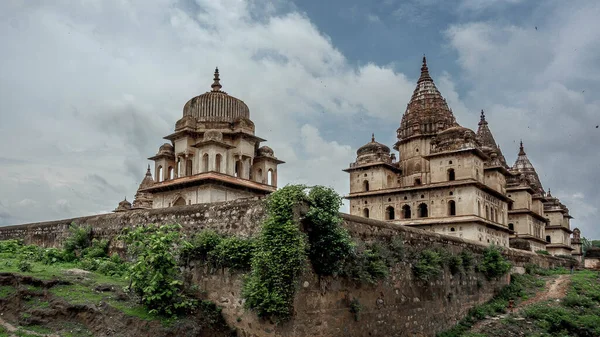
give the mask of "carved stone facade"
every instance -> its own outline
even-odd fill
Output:
[[[398,160],[386,145],[376,142],[373,135],[370,142],[358,149],[356,161],[343,171],[350,173],[350,192],[346,197],[350,202],[350,214],[426,229],[435,232],[459,237],[487,244],[509,246],[509,238],[533,251],[547,249],[553,254],[570,254],[570,234],[568,209],[555,198],[547,197],[535,169],[527,157],[522,145],[517,160],[511,169],[507,164],[506,160],[495,140],[482,110],[477,133],[458,124],[449,106],[435,85],[424,57],[419,80],[402,118],[394,147],[399,153]],[[548,234],[551,242],[545,242]],[[557,201],[561,206],[554,206]]]
[[[159,208],[225,201],[266,195],[276,190],[277,184],[277,167],[284,162],[276,158],[272,149],[266,146],[259,146],[265,140],[255,135],[255,126],[251,120],[248,106],[242,101],[222,91],[218,69],[215,69],[212,90],[189,100],[183,108],[183,117],[175,123],[175,132],[163,138],[170,142],[161,145],[156,155],[149,158],[155,162],[154,179],[149,168],[137,192],[132,208]]]

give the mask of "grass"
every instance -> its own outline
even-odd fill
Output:
[[[2,326],[0,326],[0,337],[9,337],[8,331]]]
[[[478,336],[477,334],[469,334],[469,330],[475,323],[484,319],[489,316],[505,313],[510,300],[514,300],[515,304],[527,298],[535,293],[545,286],[545,281],[531,274],[522,274],[524,275],[513,274],[511,277],[511,283],[503,288],[493,299],[481,305],[474,307],[468,312],[467,316],[463,319],[454,327],[438,334],[439,337]]]
[[[16,293],[16,289],[12,286],[0,286],[0,298],[6,298],[15,293]]]

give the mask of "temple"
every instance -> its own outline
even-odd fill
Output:
[[[163,138],[169,141],[160,146],[158,152],[148,159],[154,161],[154,178],[149,167],[138,189],[132,204],[123,200],[115,211],[125,211],[131,209],[147,209],[226,201],[234,199],[265,196],[277,189],[277,165],[284,163],[275,156],[273,150],[267,146],[259,146],[265,140],[255,135],[255,126],[251,120],[248,106],[241,100],[223,92],[218,68],[216,69],[210,91],[190,99],[183,108],[183,117],[176,122],[174,132]]]
[[[351,214],[418,228],[475,241],[488,245],[508,246],[533,251],[546,251],[554,255],[570,255],[573,249],[570,239],[570,216],[568,210],[557,198],[545,193],[537,173],[527,156],[522,143],[515,164],[510,168],[490,129],[483,109],[480,115],[477,133],[459,125],[451,109],[437,88],[429,72],[427,60],[423,57],[420,77],[397,130],[397,141],[393,147],[399,154],[392,153],[389,147],[376,141],[372,134],[371,141],[358,149],[356,160],[344,171],[350,173],[350,192],[346,197],[350,202]]]

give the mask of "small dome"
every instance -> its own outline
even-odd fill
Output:
[[[131,206],[131,203],[125,199],[126,200],[124,200],[120,202],[119,203],[120,208],[122,206],[128,208],[132,207]]]
[[[274,156],[274,152],[270,147],[266,146],[261,146],[257,151],[258,156],[265,156],[272,157]]]
[[[364,145],[357,150],[357,155],[360,156],[369,154],[380,153],[390,154],[390,149],[389,147],[385,145],[375,141],[374,135],[373,134],[371,142],[368,143]]]
[[[218,69],[215,69],[214,81],[211,86],[212,90],[189,100],[185,105],[183,109],[183,115],[193,117],[200,122],[233,122],[239,117],[249,118],[249,107],[241,100],[229,95],[225,92],[221,91],[221,87]]]

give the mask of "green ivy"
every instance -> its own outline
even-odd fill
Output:
[[[416,262],[413,267],[413,274],[419,279],[423,281],[429,281],[433,280],[437,278],[442,274],[443,270],[443,259],[441,255],[436,251],[432,250],[424,250],[420,253]]]
[[[243,293],[247,307],[251,308],[261,317],[274,316],[282,321],[291,317],[293,309],[293,299],[299,276],[303,270],[307,255],[307,238],[300,230],[295,218],[296,205],[307,200],[304,185],[289,185],[271,194],[267,200],[267,216],[262,225],[261,231],[257,240],[255,253],[251,263],[251,272],[244,282]]]
[[[305,218],[308,225],[307,229],[309,242],[309,255],[314,271],[319,275],[325,276],[330,275],[337,275],[342,271],[344,262],[351,254],[355,246],[347,230],[341,226],[342,220],[339,214],[339,209],[342,204],[342,198],[331,188],[320,186],[315,186],[310,191],[308,195],[308,200],[310,207],[308,212]]]

